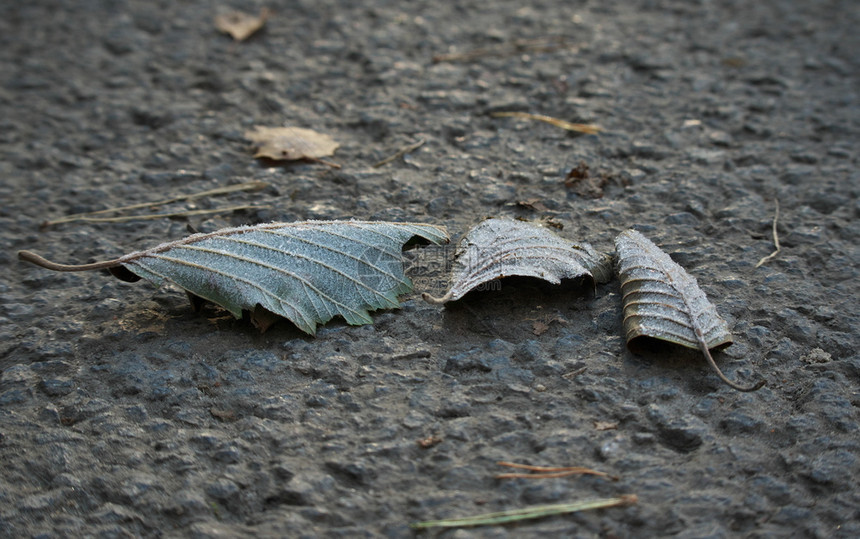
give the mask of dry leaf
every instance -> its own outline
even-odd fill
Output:
[[[752,386],[741,386],[727,379],[715,363],[710,353],[711,348],[718,349],[732,344],[732,337],[725,322],[699,287],[695,279],[652,242],[635,230],[628,230],[618,235],[615,241],[618,258],[618,272],[621,283],[624,312],[623,322],[628,347],[635,348],[636,341],[645,338],[659,339],[702,351],[710,365],[722,381],[734,388],[743,391],[753,391],[763,386],[764,380]]]
[[[142,277],[155,283],[171,282],[194,295],[222,306],[237,318],[260,307],[288,319],[305,332],[314,335],[317,325],[340,315],[351,325],[372,323],[368,310],[399,307],[398,296],[412,290],[412,282],[404,275],[401,248],[409,240],[416,236],[437,244],[448,240],[444,228],[424,224],[350,221],[309,221],[296,223],[274,223],[225,229],[207,234],[197,234],[144,251],[132,253],[114,260],[75,266],[55,264],[27,251],[19,251],[19,258],[56,271],[81,271],[106,269],[122,280],[135,281]],[[258,318],[258,325],[267,322]]]
[[[215,17],[215,25],[218,30],[232,36],[235,41],[243,41],[263,27],[271,12],[268,8],[262,8],[259,15],[256,16],[237,11],[219,15]]]
[[[246,131],[244,137],[256,143],[257,150],[254,157],[288,161],[304,159],[317,160],[322,157],[331,156],[340,145],[329,136],[309,129],[294,127],[279,127],[273,128],[260,126],[256,126],[254,131]]]
[[[557,285],[564,279],[586,277],[595,282],[607,282],[612,278],[611,258],[596,252],[590,245],[583,243],[578,245],[563,239],[544,228],[530,223],[505,219],[487,219],[470,230],[459,244],[452,272],[452,287],[442,298],[436,298],[424,293],[423,298],[430,303],[440,304],[457,300],[473,289],[487,282],[510,276],[536,277]]]

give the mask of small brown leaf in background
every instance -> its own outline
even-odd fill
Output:
[[[594,421],[594,425],[596,430],[601,431],[612,430],[616,430],[618,426],[617,422]]]
[[[252,35],[263,27],[271,12],[268,8],[262,8],[259,15],[256,16],[237,11],[226,13],[215,17],[215,25],[218,30],[224,33],[231,35],[235,41],[243,41]]]
[[[569,172],[564,182],[566,187],[573,190],[576,194],[584,198],[593,199],[603,198],[604,194],[603,189],[609,181],[605,174],[600,174],[596,176],[592,176],[589,171],[589,167],[584,161],[580,161],[580,163]]]
[[[329,136],[309,129],[294,127],[282,127],[272,128],[260,126],[256,126],[254,131],[246,131],[244,137],[256,143],[257,147],[254,157],[288,161],[304,159],[319,160],[319,158],[332,155],[340,145]]]

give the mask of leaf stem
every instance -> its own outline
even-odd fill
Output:
[[[703,338],[699,333],[699,342],[700,348],[703,352],[708,362],[711,367],[722,381],[731,387],[739,391],[746,392],[750,392],[758,390],[766,384],[766,380],[763,379],[756,383],[750,386],[743,386],[731,381],[724,375],[715,362]]]
[[[68,265],[52,262],[31,251],[22,250],[18,252],[18,256],[19,260],[26,261],[49,270],[63,272],[74,272],[95,270],[111,268],[122,265],[118,259],[80,265]]]
[[[427,302],[431,304],[437,305],[441,305],[446,303],[451,300],[453,295],[451,291],[450,291],[441,297],[435,297],[428,293],[423,293],[422,298]]]

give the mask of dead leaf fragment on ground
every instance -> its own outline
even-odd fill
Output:
[[[329,136],[309,129],[294,127],[271,127],[255,126],[255,130],[246,131],[244,136],[255,143],[257,148],[254,157],[288,161],[304,159],[314,160],[331,155],[340,145]]]
[[[267,19],[271,13],[268,8],[262,8],[259,15],[253,15],[237,11],[222,14],[215,17],[215,25],[218,30],[231,36],[236,41],[241,41],[245,40],[263,27]]]
[[[539,278],[558,285],[562,279],[586,277],[593,282],[608,282],[612,275],[610,258],[597,252],[587,243],[578,244],[568,241],[538,225],[507,219],[487,219],[471,229],[461,241],[456,252],[451,278],[452,286],[442,298],[436,298],[424,293],[423,298],[430,303],[441,304],[460,299],[470,291],[485,283],[510,276],[519,276]]]

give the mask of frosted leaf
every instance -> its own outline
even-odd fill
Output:
[[[748,387],[738,385],[728,380],[716,365],[710,353],[710,349],[718,349],[732,344],[732,337],[725,322],[700,288],[696,280],[653,243],[636,230],[628,230],[618,235],[615,241],[618,260],[618,272],[621,283],[624,313],[623,324],[628,347],[633,347],[638,340],[645,338],[659,339],[702,351],[710,365],[724,382],[741,391],[753,391],[764,385],[764,381]]]
[[[309,221],[294,223],[274,223],[226,229],[206,234],[197,234],[147,250],[133,253],[111,261],[79,266],[65,266],[48,262],[31,253],[21,252],[18,257],[61,272],[107,268],[126,280],[135,275],[159,284],[166,281],[177,285],[192,294],[220,305],[238,318],[244,309],[253,312],[259,307],[288,319],[305,332],[314,335],[317,325],[340,315],[350,324],[358,325],[372,322],[367,310],[399,307],[398,296],[412,290],[412,284],[404,274],[401,247],[414,236],[436,243],[448,241],[444,228],[424,224],[350,221]]]
[[[592,282],[608,282],[612,276],[611,258],[598,253],[587,243],[576,244],[566,240],[539,226],[525,222],[506,219],[487,219],[471,229],[461,241],[456,252],[451,278],[452,284],[448,292],[439,299],[424,293],[424,299],[432,303],[444,303],[457,300],[481,284],[497,279],[512,276],[536,277],[557,285],[564,279],[586,277]]]

